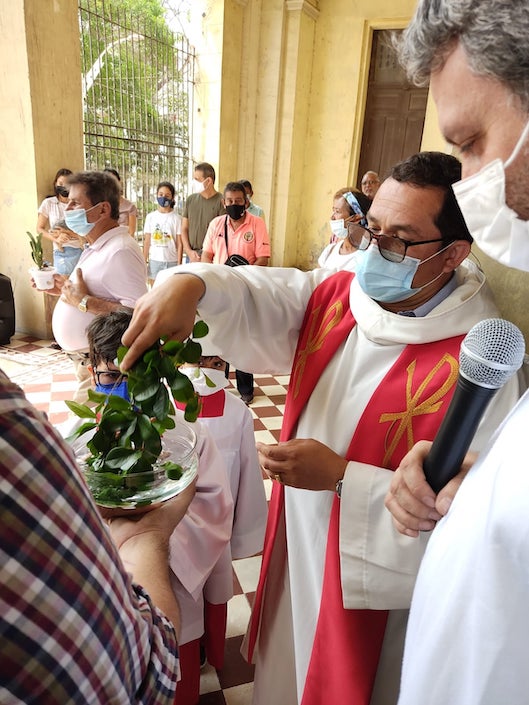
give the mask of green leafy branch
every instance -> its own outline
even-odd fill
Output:
[[[72,401],[66,401],[68,408],[85,421],[68,440],[74,440],[88,432],[95,431],[87,444],[90,454],[86,461],[92,471],[108,474],[110,484],[115,480],[116,475],[121,477],[136,473],[151,471],[162,450],[162,437],[165,431],[175,427],[174,407],[170,400],[168,388],[176,401],[185,404],[184,419],[193,422],[198,418],[200,402],[191,382],[178,368],[184,363],[198,363],[202,351],[200,344],[192,339],[204,337],[208,331],[207,325],[199,320],[193,328],[192,337],[183,342],[163,339],[149,348],[128,372],[127,384],[130,400],[89,390],[89,400],[96,405],[91,407]],[[171,479],[178,479],[182,471],[179,465],[168,461],[162,465]],[[127,348],[119,347],[117,355],[119,365],[127,352]]]

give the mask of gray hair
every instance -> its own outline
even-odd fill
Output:
[[[419,0],[415,14],[408,28],[400,35],[394,35],[393,43],[411,82],[417,85],[427,85],[431,72],[441,69],[456,40],[460,42],[467,56],[470,68],[478,75],[489,76],[505,85],[520,98],[523,108],[529,112],[529,5],[527,0]]]

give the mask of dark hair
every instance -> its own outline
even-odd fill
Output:
[[[171,196],[174,200],[175,192],[175,186],[171,183],[168,181],[163,181],[159,182],[156,188],[156,193],[161,187],[165,187],[168,188],[171,192]]]
[[[62,176],[70,176],[72,173],[72,171],[66,168],[62,168],[57,171],[52,184],[56,185],[58,178]]]
[[[114,175],[118,181],[121,181],[118,171],[112,168],[105,168],[104,171],[110,173]]]
[[[242,182],[238,181],[227,182],[223,192],[224,197],[228,191],[233,192],[239,192],[243,194],[245,201],[247,200],[247,196],[246,191]]]
[[[194,171],[199,171],[203,174],[204,179],[210,177],[214,183],[216,178],[215,171],[212,165],[205,162],[198,163],[194,168]]]
[[[457,240],[465,240],[471,243],[473,239],[468,229],[452,189],[452,185],[461,179],[461,163],[453,156],[439,152],[420,152],[395,165],[389,172],[388,176],[397,181],[421,188],[440,188],[444,193],[444,199],[440,210],[434,221],[443,239],[443,244],[447,244]]]
[[[117,221],[119,217],[120,187],[114,176],[112,176],[104,171],[83,171],[72,174],[68,180],[69,185],[85,185],[86,195],[92,205],[95,205],[102,202],[109,202],[111,209],[111,218]]]
[[[249,180],[245,179],[239,179],[240,183],[244,185],[243,186],[253,192],[253,188],[251,183]]]
[[[371,200],[367,197],[359,190],[354,187],[345,187],[339,190],[333,195],[333,200],[344,197],[345,193],[352,193],[356,199],[364,215],[366,215],[368,211],[371,204]],[[346,204],[349,210],[350,216],[355,215],[356,213],[346,199]]]
[[[91,366],[95,368],[99,362],[113,363],[116,357],[118,348],[122,345],[121,340],[122,336],[129,326],[132,316],[132,311],[118,310],[97,316],[91,321],[86,330],[89,347],[89,354]]]

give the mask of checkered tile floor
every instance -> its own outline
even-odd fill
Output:
[[[259,556],[233,562],[234,596],[228,605],[228,616],[225,663],[221,672],[208,665],[202,670],[200,705],[250,705],[253,686],[253,667],[247,664],[240,654],[240,647],[250,614],[250,609],[257,583],[261,560]],[[46,412],[53,423],[60,423],[66,419],[68,412],[63,400],[71,398],[76,385],[71,363],[64,353],[50,347],[52,341],[16,334],[9,345],[0,347],[0,368],[15,382],[23,388],[28,398],[38,409]],[[289,376],[256,376],[254,401],[250,407],[253,416],[256,440],[266,443],[275,443],[279,438]],[[268,497],[271,490],[271,483],[267,478],[264,482]]]

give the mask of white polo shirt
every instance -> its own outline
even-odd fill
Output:
[[[81,270],[90,295],[99,298],[117,302],[128,307],[133,307],[137,299],[147,292],[146,279],[146,265],[140,248],[134,239],[129,236],[127,227],[119,226],[104,233],[95,242],[84,249],[77,266]],[[95,316],[89,312],[83,313],[77,307],[67,303],[59,298],[53,314],[52,325],[55,340],[65,351],[76,351],[87,350],[86,328]],[[75,281],[77,275],[75,269],[70,276],[71,280]]]

